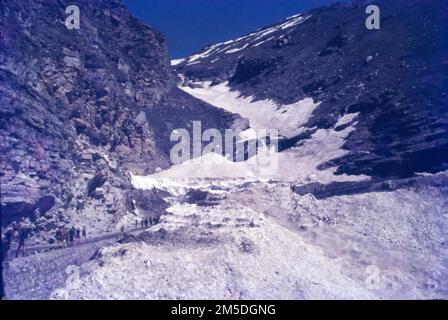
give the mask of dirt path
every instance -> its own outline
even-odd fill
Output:
[[[67,246],[62,246],[59,244],[49,244],[45,245],[30,245],[25,246],[24,251],[26,256],[33,254],[39,254],[39,252],[52,250],[59,250],[67,248]],[[111,232],[83,240],[82,240],[71,246],[73,248],[75,248],[89,244],[106,240],[120,237],[122,234],[122,232]],[[16,259],[21,258],[19,253],[19,258],[15,258],[15,254],[18,247],[18,243],[13,242],[9,254],[9,260]],[[125,234],[131,234],[149,229],[150,227],[141,227],[125,230]]]

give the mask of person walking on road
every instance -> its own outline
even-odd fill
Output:
[[[74,226],[73,225],[71,229],[70,227],[69,234],[69,244],[70,246],[73,245],[74,239],[75,241],[76,230]]]
[[[85,226],[83,226],[82,232],[82,236],[85,241],[87,238],[87,234]]]
[[[62,246],[65,239],[64,234],[63,228],[59,227],[56,232],[56,239],[59,247],[61,247]]]
[[[23,257],[25,254],[25,242],[27,235],[27,230],[24,228],[20,228],[19,233],[19,244],[18,248],[16,252],[16,259],[21,251]]]
[[[80,244],[81,238],[81,229],[79,227],[75,227],[75,243],[76,245]]]
[[[63,233],[67,248],[70,244],[70,238],[69,231],[64,225],[63,229]]]
[[[120,228],[121,236],[123,239],[125,236],[125,227],[123,224]]]
[[[9,251],[11,247],[12,240],[14,235],[14,231],[11,229],[10,229],[6,231],[5,236],[5,243],[3,252],[3,256],[2,260],[7,260],[7,259],[9,255]]]

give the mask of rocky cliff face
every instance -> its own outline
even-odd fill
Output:
[[[344,148],[351,151],[346,155],[323,164],[322,169],[337,166],[339,174],[363,174],[382,177],[410,177],[416,172],[438,172],[448,167],[448,48],[446,37],[448,33],[448,2],[440,0],[418,1],[376,1],[381,10],[381,30],[368,30],[365,26],[367,1],[357,1],[352,4],[339,4],[294,16],[278,24],[259,30],[241,38],[210,46],[197,54],[177,62],[176,70],[185,76],[187,82],[210,81],[214,84],[226,82],[233,89],[259,100],[273,100],[282,105],[288,105],[310,96],[320,104],[304,127],[308,130],[286,144],[291,146],[320,129],[333,128],[342,116],[350,116],[352,120],[344,126],[356,124],[355,129],[346,140]]]
[[[136,214],[135,207],[146,207],[137,203],[141,197],[133,198],[133,193],[129,191],[129,172],[140,174],[153,172],[157,167],[166,168],[169,164],[169,133],[176,128],[188,128],[192,120],[202,120],[204,125],[219,128],[231,126],[235,117],[188,96],[175,87],[176,78],[169,63],[165,41],[161,34],[132,17],[119,1],[77,1],[81,15],[80,29],[68,30],[65,25],[65,8],[72,3],[68,1],[44,0],[8,1],[0,3],[0,129],[2,228],[25,217],[35,234],[53,230],[58,224],[79,223],[99,231],[116,226],[127,213]],[[175,112],[192,108],[197,107],[200,113]]]

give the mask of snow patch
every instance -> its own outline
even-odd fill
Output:
[[[243,50],[248,47],[249,44],[245,44],[243,47],[237,48],[232,49],[225,52],[226,54],[230,54],[238,52]]]
[[[272,27],[266,28],[256,32],[251,33],[247,35],[234,39],[212,45],[204,49],[204,51],[195,54],[180,62],[173,60],[171,65],[175,65],[187,61],[189,66],[198,63],[203,59],[209,57],[213,54],[217,54],[223,52],[227,54],[232,54],[241,51],[250,46],[250,42],[254,43],[260,40],[273,33],[287,29],[300,24],[304,22],[312,16],[303,17],[302,15],[296,15],[289,18],[284,22]],[[237,44],[244,40],[249,41],[243,46],[239,46]],[[269,39],[255,44],[250,47],[255,47],[260,45],[266,41],[271,40]]]
[[[249,182],[284,181],[299,183],[317,182],[326,183],[337,181],[357,181],[369,179],[368,176],[361,175],[355,176],[345,175],[335,175],[336,167],[323,170],[318,169],[319,165],[323,164],[333,159],[344,156],[348,151],[342,148],[346,137],[355,127],[350,126],[340,131],[332,129],[327,130],[321,129],[316,131],[311,138],[304,141],[302,145],[290,149],[279,153],[267,154],[266,161],[258,161],[253,157],[247,161],[241,162],[233,162],[222,156],[212,153],[175,165],[166,170],[147,176],[135,176],[131,174],[133,186],[138,189],[150,189],[155,188],[164,190],[174,195],[184,194],[189,189],[199,189],[213,192],[213,190],[224,190],[242,185]],[[267,169],[258,163],[268,163],[272,166]],[[266,153],[263,149],[259,154]]]
[[[304,140],[300,145],[279,153],[272,150],[261,150],[257,156],[263,153],[266,161],[260,161],[255,156],[244,162],[235,162],[215,153],[209,153],[198,158],[189,160],[165,170],[146,177],[131,176],[134,187],[146,189],[156,188],[163,189],[176,194],[183,193],[192,183],[208,190],[213,189],[214,184],[229,181],[233,184],[238,184],[242,181],[261,181],[270,180],[310,182],[355,181],[369,179],[368,176],[335,175],[336,167],[320,170],[319,166],[329,161],[346,155],[349,151],[342,149],[346,138],[355,128],[356,122],[343,130],[338,131],[334,129],[319,129],[312,134],[310,139]],[[302,127],[308,120],[319,103],[314,103],[313,98],[307,98],[294,104],[281,106],[271,101],[253,101],[253,97],[242,97],[238,91],[231,91],[227,83],[212,86],[208,83],[195,83],[195,88],[180,86],[184,91],[204,101],[233,113],[237,113],[244,117],[249,119],[251,128],[239,134],[242,140],[250,140],[256,138],[256,130],[263,129],[279,129],[281,135],[292,137],[306,130],[312,129]],[[350,123],[358,114],[347,114],[340,118],[336,126]],[[269,165],[264,168],[260,163]]]
[[[214,86],[209,82],[202,82],[200,83],[195,83],[195,89],[188,86],[180,86],[181,89],[191,95],[213,105],[224,109],[230,112],[239,114],[243,117],[249,119],[251,128],[256,130],[261,129],[279,129],[282,136],[289,137],[293,137],[301,132],[300,127],[304,125],[309,119],[314,111],[320,104],[320,102],[316,102],[311,98],[306,98],[295,103],[287,105],[280,105],[271,100],[254,101],[254,97],[243,97],[239,91],[232,91],[227,82]]]
[[[177,59],[171,60],[171,65],[174,66],[178,65],[184,62],[185,61],[187,60],[184,58],[181,59]]]
[[[300,24],[304,22],[310,18],[311,16],[304,17],[300,15],[298,15],[298,16],[291,19],[289,19],[285,22],[281,24],[259,31],[253,35],[257,37],[254,40],[256,41],[270,34],[278,31],[287,29]]]
[[[256,47],[261,45],[275,38],[273,37],[271,37],[267,39],[253,45],[252,47]]]
[[[336,123],[335,127],[342,126],[349,123],[355,119],[359,114],[359,111],[358,113],[354,113],[346,114],[337,121],[339,122]]]

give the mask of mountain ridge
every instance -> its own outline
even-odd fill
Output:
[[[291,17],[273,26],[264,28],[235,40],[209,46],[202,51],[176,63],[174,69],[185,77],[185,86],[208,81],[213,85],[228,82],[231,89],[239,92],[244,97],[253,97],[254,101],[263,100],[274,100],[280,105],[290,104],[305,98],[310,97],[321,104],[305,126],[310,136],[317,129],[330,129],[342,116],[359,112],[356,129],[347,139],[344,149],[349,150],[350,154],[325,163],[321,168],[337,167],[338,174],[363,174],[380,177],[411,177],[417,172],[428,172],[433,173],[446,170],[448,149],[448,120],[447,65],[448,49],[444,36],[448,31],[447,14],[447,2],[436,0],[422,2],[416,1],[358,1],[321,8]],[[380,30],[367,30],[364,24],[366,18],[365,9],[369,3],[377,4],[381,10],[382,25]],[[290,145],[303,141],[304,136],[299,136]]]

